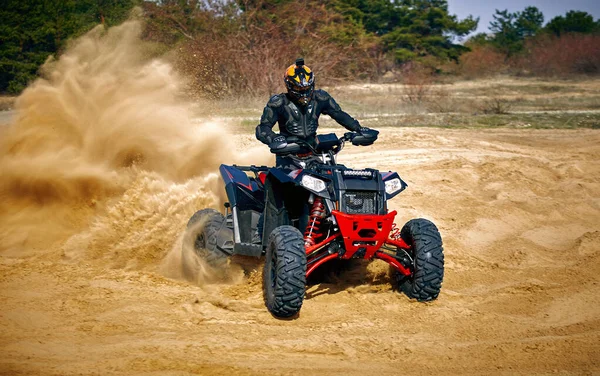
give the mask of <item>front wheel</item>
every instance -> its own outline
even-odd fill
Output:
[[[411,220],[405,224],[401,231],[401,238],[411,247],[408,253],[412,259],[412,275],[407,277],[397,272],[396,273],[398,288],[410,298],[414,298],[419,301],[431,301],[437,298],[441,289],[444,273],[444,263],[443,246],[441,236],[435,224],[425,219],[420,218]],[[399,256],[403,256],[405,252],[398,250]]]
[[[280,226],[273,230],[268,240],[263,275],[263,288],[265,303],[268,309],[275,317],[284,318],[292,317],[298,313],[302,305],[305,293],[306,279],[306,267],[307,263],[303,235],[299,230],[292,226]]]

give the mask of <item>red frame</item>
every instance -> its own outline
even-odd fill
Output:
[[[334,210],[332,212],[339,226],[341,234],[344,240],[344,244],[346,252],[342,255],[343,259],[351,259],[360,248],[365,249],[364,259],[372,259],[376,251],[380,249],[383,244],[389,236],[393,223],[395,217],[398,212],[394,211],[384,215],[375,215],[359,214],[351,215]]]
[[[393,221],[397,213],[396,210],[384,215],[374,215],[358,214],[352,215],[333,210],[332,212],[339,226],[339,231],[319,243],[312,246],[305,250],[310,263],[311,256],[320,257],[318,260],[308,267],[306,274],[308,276],[317,268],[328,261],[338,258],[343,259],[351,259],[361,248],[365,248],[363,258],[369,260],[375,258],[380,259],[388,263],[405,276],[411,275],[411,271],[402,265],[399,261],[389,254],[379,251],[383,244],[389,244],[404,249],[410,249],[410,247],[402,238],[394,239],[389,237],[393,225]],[[324,256],[317,252],[339,237],[343,237],[345,252],[342,254],[335,253]]]

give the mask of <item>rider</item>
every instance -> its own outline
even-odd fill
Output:
[[[284,82],[287,89],[287,93],[276,94],[271,97],[265,107],[259,124],[256,128],[256,138],[269,146],[272,151],[286,147],[289,142],[294,142],[294,138],[310,143],[314,142],[318,125],[319,115],[327,114],[348,130],[361,133],[369,130],[369,128],[361,127],[359,122],[343,111],[333,98],[325,90],[314,90],[315,80],[314,74],[311,69],[304,64],[304,58],[298,58],[296,63],[288,67],[284,75]],[[294,169],[300,168],[293,158],[278,156],[276,158],[276,165],[283,168]],[[275,133],[272,129],[276,122],[279,126],[279,134]]]
[[[287,93],[273,95],[265,107],[259,124],[256,128],[256,138],[268,146],[273,151],[284,148],[290,143],[298,139],[313,145],[315,139],[319,116],[325,114],[331,117],[348,130],[360,133],[371,131],[368,127],[361,127],[358,121],[343,111],[333,98],[325,90],[314,90],[315,80],[314,74],[311,69],[304,64],[304,59],[299,57],[294,64],[288,67],[284,75],[284,82],[287,89]],[[292,170],[302,168],[294,158],[276,155],[276,167]],[[253,235],[253,243],[260,244],[264,221],[264,213],[259,220],[257,228]],[[275,133],[272,129],[276,122],[279,126],[279,134]]]

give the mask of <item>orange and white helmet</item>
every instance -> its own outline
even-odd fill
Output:
[[[314,90],[314,85],[315,81],[314,74],[311,69],[304,64],[304,59],[299,57],[294,64],[287,68],[284,77],[284,82],[288,91],[288,93],[292,100],[302,105],[307,105],[312,98]]]

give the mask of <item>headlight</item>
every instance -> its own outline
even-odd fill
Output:
[[[398,191],[403,187],[399,178],[395,178],[388,181],[385,181],[385,190],[388,195],[390,195]]]
[[[326,185],[325,182],[317,178],[308,175],[304,175],[301,181],[301,185],[311,190],[316,192],[320,192],[326,189]]]

